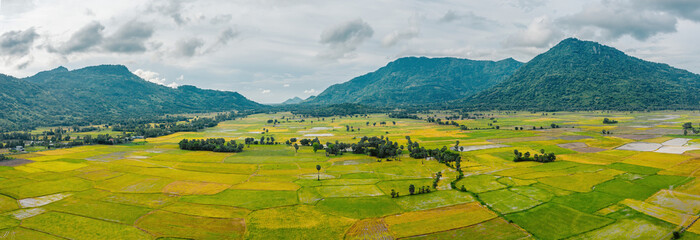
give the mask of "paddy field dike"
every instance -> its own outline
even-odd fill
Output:
[[[487,112],[484,119],[454,120],[471,130],[419,120],[390,118],[383,114],[347,117],[303,118],[286,113],[252,115],[197,132],[182,132],[116,146],[96,145],[12,155],[14,163],[0,166],[0,239],[670,239],[675,231],[683,231],[682,239],[700,239],[700,223],[692,224],[700,214],[700,135],[683,135],[682,122],[700,122],[700,112],[595,112],[519,113]],[[413,159],[405,149],[399,159],[391,160],[349,153],[328,157],[323,150],[314,153],[312,147],[303,146],[298,149],[284,143],[287,139],[319,138],[321,143],[334,142],[357,143],[362,136],[382,136],[403,145],[407,144],[406,136],[428,149],[454,146],[459,141],[463,178],[457,181],[457,170],[431,159]],[[248,145],[239,154],[180,150],[177,143],[183,139],[221,138],[243,142],[245,138],[275,137],[278,145]],[[513,162],[514,151],[534,153],[545,152],[557,154],[555,162]],[[409,196],[409,185],[432,186],[437,172],[443,175],[432,192]],[[436,112],[429,116],[443,118],[451,113]],[[618,124],[602,124],[604,118],[618,120]],[[391,197],[391,191],[399,192],[399,197]],[[267,123],[273,119],[279,120],[277,124]]]

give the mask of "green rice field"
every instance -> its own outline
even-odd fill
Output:
[[[0,167],[0,239],[671,239],[674,232],[682,232],[681,239],[700,239],[700,223],[693,224],[700,212],[700,135],[683,135],[682,122],[699,122],[700,114],[693,112],[586,112],[526,113],[484,112],[484,118],[455,120],[471,130],[414,119],[393,119],[384,114],[346,117],[306,118],[289,113],[259,114],[225,122],[199,132],[182,132],[116,146],[97,145],[15,154],[12,158],[29,160],[20,165]],[[315,151],[308,145],[297,149],[283,142],[292,139],[316,138],[323,144],[336,142],[355,143],[362,137],[382,136],[403,145],[407,144],[406,136],[428,149],[456,146],[456,141],[467,151],[460,152],[463,178],[459,179],[457,169],[430,159],[412,159],[405,148],[398,159],[384,159],[348,152],[338,156],[327,156],[324,150]],[[275,137],[276,145],[248,145],[239,154],[180,150],[177,143],[183,139],[221,138],[243,142],[245,138]],[[542,150],[556,154],[556,161],[547,163],[513,161],[514,151],[538,153]],[[666,151],[664,143],[674,139],[688,139],[683,146],[673,146],[673,152]],[[408,185],[431,188],[430,192],[410,195]],[[653,151],[635,150],[639,143],[659,144]],[[452,113],[434,112],[427,116],[444,118]],[[602,124],[603,117],[618,120],[618,124]],[[439,171],[442,177],[432,186]],[[267,123],[275,118],[278,124]],[[601,134],[606,129],[613,134]]]

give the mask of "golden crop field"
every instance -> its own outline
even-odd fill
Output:
[[[682,119],[699,119],[691,112],[610,113],[589,112],[583,113],[558,112],[554,114],[486,112],[488,118],[456,120],[471,130],[414,119],[393,119],[383,114],[347,117],[305,118],[287,113],[256,114],[197,132],[182,132],[117,146],[95,145],[18,154],[12,157],[29,160],[18,165],[0,167],[0,238],[31,239],[153,239],[161,238],[208,239],[344,239],[488,239],[500,235],[504,239],[618,239],[638,235],[640,239],[670,236],[675,231],[686,229],[682,239],[700,239],[700,225],[691,225],[700,215],[700,156],[693,146],[700,146],[700,135],[648,134],[656,128],[681,129],[673,120],[648,120],[663,115],[677,115]],[[339,142],[356,143],[363,137],[382,137],[403,146],[397,158],[381,158],[349,152],[340,155],[327,155],[324,148],[315,152],[309,145],[298,148],[283,143],[290,139],[313,139],[317,137],[323,146]],[[243,142],[245,138],[274,137],[279,144],[265,145],[249,144],[237,153],[180,150],[177,142],[183,139],[219,138]],[[408,149],[406,136],[426,149],[462,147],[463,152],[451,151],[461,158],[460,170],[454,163],[442,163],[433,158],[412,158]],[[555,153],[554,162],[513,161],[516,151],[530,154]],[[673,146],[671,153],[662,150],[668,142],[685,142],[684,146]],[[602,124],[605,117],[620,121],[614,125]],[[408,192],[411,185],[415,186],[415,195]],[[549,128],[551,123],[559,124],[561,128]],[[605,128],[615,134],[601,134]],[[450,116],[441,112],[431,115]],[[266,122],[277,119],[277,125]]]

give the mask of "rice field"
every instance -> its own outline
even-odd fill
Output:
[[[19,239],[667,239],[678,229],[685,228],[682,239],[700,239],[700,224],[691,224],[700,214],[700,165],[697,136],[665,134],[682,130],[678,119],[664,120],[656,116],[675,115],[680,119],[697,122],[700,116],[691,112],[652,112],[648,113],[606,112],[509,113],[487,112],[485,119],[455,120],[475,131],[418,120],[392,119],[383,114],[347,117],[303,118],[288,113],[260,114],[225,122],[199,132],[183,132],[147,140],[143,143],[117,146],[86,146],[14,155],[20,165],[0,167],[0,238]],[[324,144],[337,141],[353,143],[363,136],[382,136],[403,145],[407,144],[406,136],[428,148],[454,147],[458,140],[464,177],[458,180],[457,169],[430,159],[412,159],[405,148],[399,159],[393,161],[349,153],[339,156],[326,156],[323,150],[315,152],[308,145],[296,150],[287,144],[246,146],[241,153],[221,153],[179,150],[177,144],[182,139],[219,137],[240,141],[247,137],[257,138],[271,136],[281,143],[291,138],[318,138]],[[538,154],[542,150],[556,154],[558,160],[548,163],[513,161],[513,150]],[[409,185],[431,188],[431,192],[409,195]],[[615,125],[604,125],[601,120],[606,117],[620,121]],[[436,111],[429,116],[443,118],[452,114]],[[437,171],[442,175],[436,189],[432,187]],[[279,124],[267,124],[268,119],[279,119]],[[550,129],[550,123],[557,123],[562,128]],[[600,133],[603,129],[616,132],[610,135]],[[356,131],[346,131],[346,126],[353,126]],[[490,129],[489,122],[501,129]]]

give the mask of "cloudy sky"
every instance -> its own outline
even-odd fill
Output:
[[[0,0],[0,73],[23,78],[61,65],[72,69],[101,64],[123,64],[136,74],[150,81],[169,86],[194,85],[202,88],[237,91],[253,100],[264,103],[276,103],[295,96],[304,98],[317,94],[329,86],[375,70],[389,62],[403,56],[455,57],[484,60],[498,60],[510,57],[526,62],[568,36],[597,41],[620,49],[631,55],[700,73],[700,0],[604,0],[600,1],[544,0],[463,1],[459,0],[364,0],[342,1],[318,0],[167,0],[160,1],[110,0]]]

